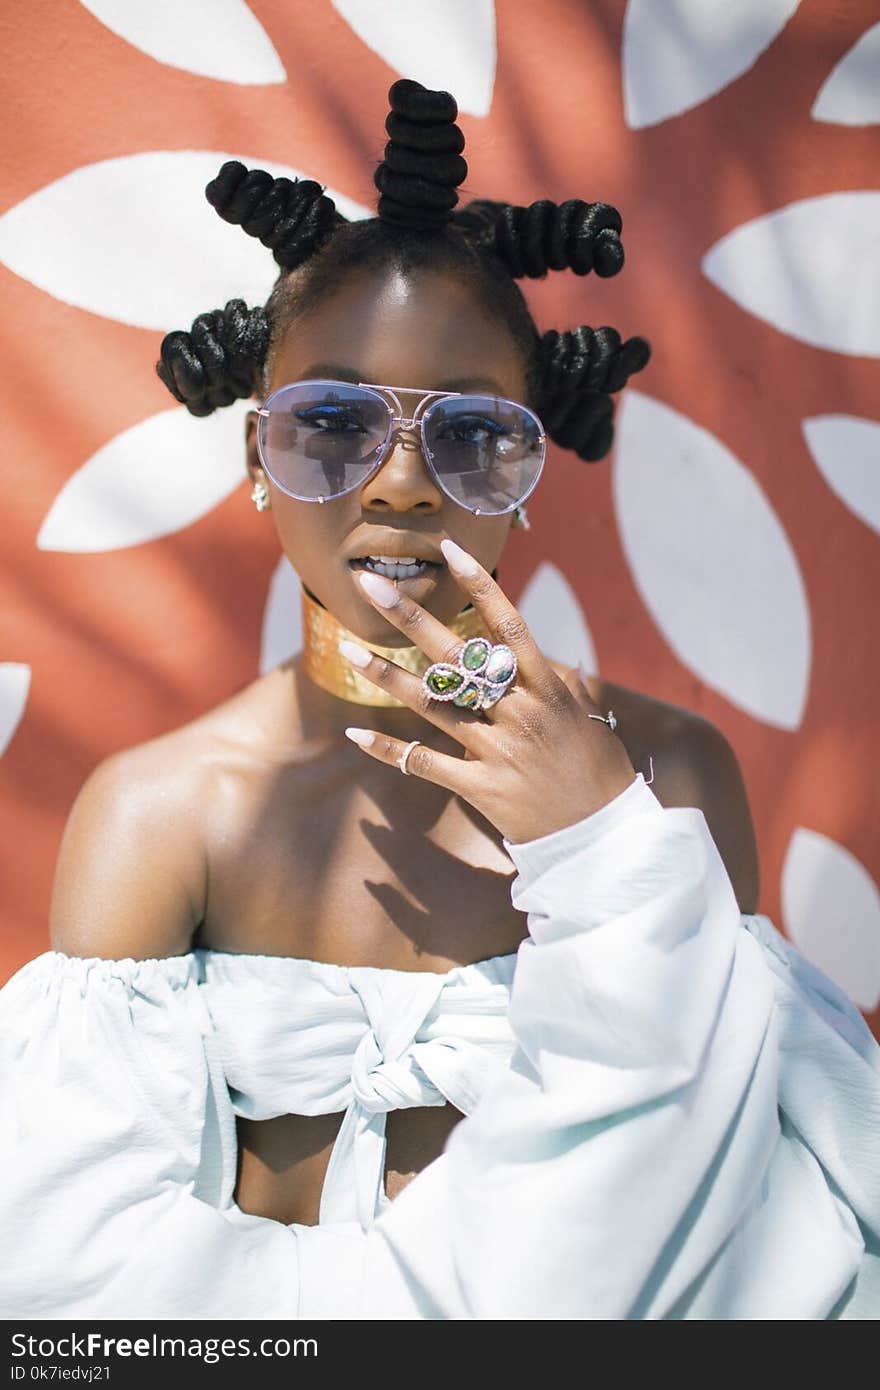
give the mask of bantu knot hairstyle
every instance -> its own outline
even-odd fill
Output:
[[[228,301],[225,309],[201,314],[193,322],[190,332],[175,331],[166,335],[162,342],[156,371],[173,396],[195,416],[205,416],[239,398],[249,397],[253,390],[254,364],[265,359],[270,337],[270,323],[263,307],[248,308],[242,299]]]
[[[209,202],[226,222],[238,225],[272,251],[277,264],[286,271],[300,264],[315,252],[345,220],[318,183],[311,180],[291,180],[285,177],[276,178],[261,169],[249,170],[237,160],[225,162],[216,178],[206,186],[205,193]]]
[[[458,209],[458,189],[468,175],[457,105],[449,92],[429,90],[414,80],[400,79],[390,87],[384,155],[373,175],[378,194],[376,218],[349,222],[314,180],[279,178],[228,160],[204,192],[223,220],[238,225],[272,251],[280,272],[266,305],[249,308],[238,298],[221,309],[199,315],[188,330],[166,334],[155,370],[174,397],[199,417],[236,400],[268,392],[273,353],[292,322],[317,306],[356,269],[452,271],[473,289],[487,312],[508,326],[523,356],[529,405],[541,417],[550,439],[589,462],[603,458],[613,444],[614,394],[647,365],[652,350],[644,337],[622,340],[615,328],[582,326],[539,334],[516,280],[544,278],[551,269],[610,278],[624,267],[620,212],[607,203],[570,199],[558,205],[546,198],[524,207],[478,198]]]
[[[607,326],[594,330],[585,325],[561,334],[552,329],[543,336],[541,358],[544,373],[540,390],[544,408],[543,421],[548,435],[561,446],[574,449],[582,458],[593,461],[602,458],[610,449],[613,437],[613,403],[610,393],[620,390],[632,374],[643,369],[649,360],[650,350],[646,340],[635,336],[623,344],[617,331]]]
[[[400,79],[389,89],[391,108],[384,126],[389,137],[383,159],[374,174],[374,182],[380,193],[377,210],[380,221],[403,228],[432,230],[447,225],[458,200],[457,188],[467,177],[468,167],[461,155],[465,143],[463,133],[455,123],[458,111],[454,98],[448,92],[428,90],[410,79]]]

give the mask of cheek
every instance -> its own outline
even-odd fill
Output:
[[[319,563],[325,566],[333,561],[351,528],[351,519],[342,515],[339,505],[300,502],[276,491],[272,498],[272,508],[276,529],[282,548],[298,573]]]
[[[450,527],[452,538],[490,570],[495,566],[505,546],[510,528],[510,521],[507,516],[495,519],[481,518],[471,516],[465,524],[456,528]]]

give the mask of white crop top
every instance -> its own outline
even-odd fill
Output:
[[[199,949],[193,952],[195,973],[213,1022],[218,1055],[235,1114],[259,1121],[287,1114],[313,1115],[346,1111],[332,1151],[321,1196],[319,1222],[358,1220],[364,1230],[389,1202],[384,1190],[385,1116],[390,1109],[451,1104],[467,1115],[474,1109],[492,1071],[504,1069],[515,1046],[507,1014],[516,953],[454,968],[447,973],[413,972],[374,967],[346,967],[301,959]]]

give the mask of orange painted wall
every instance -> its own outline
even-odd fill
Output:
[[[361,33],[344,3],[254,0],[249,13],[263,31],[261,81],[198,73],[185,43],[169,62],[70,0],[38,0],[0,15],[4,58],[0,266],[5,325],[0,393],[5,431],[0,689],[2,727],[0,983],[46,946],[52,871],[68,809],[87,772],[107,754],[183,724],[257,675],[278,547],[241,481],[148,539],[122,544],[102,510],[97,453],[174,404],[152,370],[164,328],[142,323],[151,285],[162,286],[181,211],[158,185],[145,187],[143,210],[126,204],[108,171],[90,213],[133,237],[145,217],[163,234],[102,268],[100,234],[88,235],[82,170],[155,152],[214,151],[301,170],[368,209],[374,207],[373,171],[382,154],[388,87],[400,74],[450,89],[459,101],[470,173],[460,198],[606,200],[623,210],[627,267],[612,281],[563,273],[522,285],[541,330],[608,323],[651,340],[654,360],[622,395],[615,454],[592,466],[555,447],[529,509],[531,531],[514,533],[499,578],[554,656],[554,627],[563,612],[604,676],[700,712],[724,730],[741,759],[759,836],[763,911],[845,983],[857,975],[864,1013],[880,1024],[880,835],[877,603],[880,587],[880,304],[877,280],[861,250],[880,223],[880,121],[866,77],[878,53],[876,0],[764,5],[766,35],[753,54],[720,36],[695,79],[696,31],[652,39],[645,5],[619,0],[475,3],[473,32],[447,34],[449,79],[432,81],[411,15],[385,33]],[[645,559],[643,499],[664,468],[656,504],[670,566]],[[708,496],[714,554],[686,509],[691,495]],[[149,468],[124,475],[134,503],[150,497]],[[693,602],[677,601],[675,565],[692,575]],[[239,295],[232,248],[245,235],[231,228],[228,298]],[[701,93],[680,109],[687,71]],[[128,282],[140,281],[138,305],[126,306]],[[66,178],[65,213],[51,187]],[[722,532],[742,571],[717,546]]]

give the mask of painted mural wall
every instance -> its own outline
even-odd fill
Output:
[[[87,774],[105,756],[188,722],[300,647],[298,580],[248,496],[243,441],[244,401],[199,421],[173,402],[153,371],[162,334],[233,297],[264,303],[277,270],[269,252],[215,215],[202,191],[226,158],[323,183],[346,217],[373,215],[389,84],[402,75],[455,94],[470,173],[459,198],[606,200],[622,210],[627,267],[613,280],[553,273],[544,281],[519,281],[541,330],[603,324],[649,338],[654,358],[619,398],[614,451],[596,466],[554,446],[529,510],[530,530],[513,532],[498,576],[548,654],[706,716],[726,733],[742,764],[760,844],[763,910],[880,1025],[880,656],[880,4],[873,0],[439,0],[186,0],[37,0],[0,11],[4,58],[0,270],[3,304],[3,593],[0,617],[0,805],[3,814],[0,982],[45,948],[53,867],[68,809]]]

